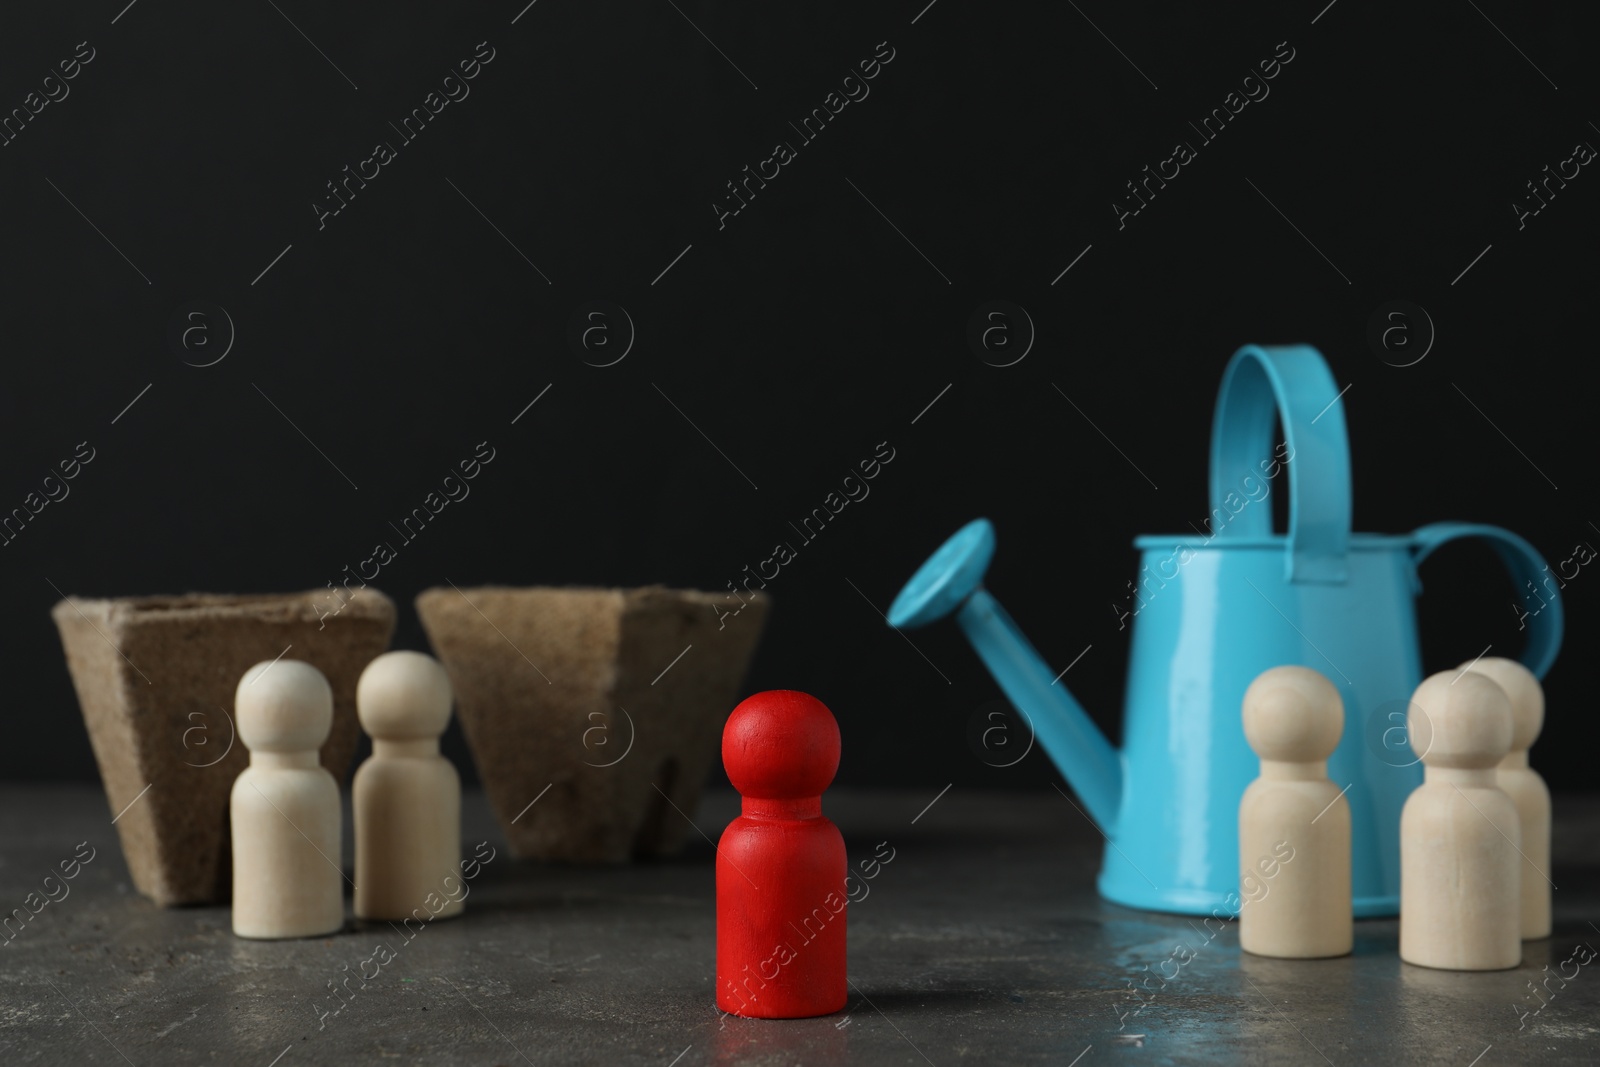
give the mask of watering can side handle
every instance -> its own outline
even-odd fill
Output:
[[[1513,532],[1491,525],[1454,522],[1442,522],[1421,527],[1412,533],[1413,565],[1420,566],[1434,550],[1451,541],[1466,538],[1477,538],[1488,542],[1506,567],[1524,609],[1531,609],[1528,592],[1548,566],[1541,554],[1526,540]],[[1535,676],[1542,679],[1557,658],[1564,630],[1564,615],[1559,593],[1547,587],[1548,598],[1542,609],[1527,613],[1528,639],[1520,660]]]

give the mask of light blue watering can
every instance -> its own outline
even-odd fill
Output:
[[[1347,792],[1352,822],[1353,911],[1357,918],[1398,914],[1400,812],[1406,797],[1422,780],[1422,767],[1405,742],[1403,711],[1422,676],[1414,600],[1420,589],[1416,567],[1441,544],[1460,538],[1479,538],[1493,547],[1519,590],[1535,586],[1546,564],[1529,542],[1497,526],[1437,523],[1405,535],[1352,534],[1350,466],[1345,421],[1334,379],[1317,349],[1295,346],[1241,348],[1224,371],[1214,418],[1210,463],[1210,533],[1138,537],[1143,562],[1130,608],[1134,621],[1121,753],[1115,750],[981,582],[995,548],[994,528],[982,518],[956,532],[915,574],[890,607],[888,622],[899,629],[920,626],[952,614],[1010,700],[1028,718],[1037,738],[1108,839],[1097,887],[1104,898],[1132,907],[1189,914],[1238,913],[1238,805],[1260,765],[1242,733],[1241,698],[1252,679],[1268,668],[1292,663],[1321,671],[1340,689],[1345,709],[1344,737],[1328,762],[1329,776]],[[1529,616],[1523,662],[1541,678],[1555,659],[1563,631],[1560,601],[1552,594],[1543,609]],[[1289,532],[1274,533],[1269,495],[1288,483]],[[1283,443],[1272,440],[1281,421]]]

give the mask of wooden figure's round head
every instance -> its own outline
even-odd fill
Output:
[[[330,684],[317,668],[303,661],[281,659],[257,663],[241,677],[235,692],[235,717],[238,737],[250,751],[280,753],[314,751],[327,739],[332,724],[333,700]]]
[[[1513,737],[1511,747],[1513,751],[1525,750],[1531,747],[1541,733],[1545,711],[1545,703],[1542,688],[1536,677],[1521,662],[1501,657],[1487,657],[1461,666],[1473,672],[1486,675],[1504,690],[1511,703],[1513,722]]]
[[[1407,718],[1408,741],[1426,766],[1459,769],[1483,769],[1495,767],[1510,750],[1513,732],[1511,702],[1503,689],[1486,675],[1471,671],[1451,670],[1432,675],[1419,686],[1411,700]]]
[[[363,671],[358,682],[356,696],[358,718],[365,732],[376,740],[419,740],[439,737],[448,725],[453,700],[451,683],[443,667],[432,657],[419,652],[399,650],[377,656]]]
[[[740,703],[730,715],[723,732],[722,753],[724,767],[734,787],[745,797],[768,799],[802,799],[820,796],[833,780],[841,755],[840,731],[832,712],[818,699],[799,691],[776,690],[754,694]]]
[[[1280,762],[1311,763],[1326,760],[1335,750],[1343,734],[1344,714],[1342,699],[1333,684],[1318,671],[1299,666],[1279,666],[1263,672],[1249,686],[1242,703],[1243,727],[1248,742],[1260,759]]]

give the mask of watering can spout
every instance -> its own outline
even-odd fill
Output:
[[[1025,717],[1038,741],[1083,802],[1089,816],[1107,836],[1115,834],[1122,787],[1122,760],[1119,754],[1014,623],[1000,603],[982,587],[982,580],[995,550],[995,532],[987,519],[976,519],[957,532],[926,561],[900,592],[887,614],[890,625],[900,630],[922,626],[952,614],[1014,707]]]

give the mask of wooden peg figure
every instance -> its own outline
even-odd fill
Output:
[[[840,757],[840,732],[831,711],[814,697],[795,691],[767,691],[748,697],[733,710],[723,732],[722,753],[727,776],[742,795],[742,814],[726,827],[717,848],[717,1004],[723,1011],[752,1018],[802,1018],[833,1013],[845,1007],[847,997],[846,962],[847,857],[843,839],[835,825],[821,814],[821,795],[834,778]]]
[[[1499,970],[1518,966],[1522,961],[1520,910],[1520,821],[1515,804],[1496,784],[1496,767],[1510,750],[1513,734],[1511,704],[1505,692],[1487,676],[1473,671],[1446,671],[1429,677],[1415,690],[1407,716],[1407,737],[1425,765],[1425,781],[1408,797],[1401,816],[1401,903],[1399,951],[1403,961],[1448,970]]]
[[[361,725],[374,741],[372,755],[358,768],[353,784],[356,871],[355,914],[360,919],[391,920],[444,918],[461,913],[467,890],[460,876],[460,779],[454,766],[440,754],[439,739],[449,722],[453,690],[444,669],[432,657],[412,651],[393,651],[375,658],[363,671],[357,686],[357,710]]]
[[[1513,719],[1512,748],[1496,769],[1496,781],[1517,807],[1522,835],[1520,845],[1523,861],[1521,883],[1521,939],[1534,940],[1549,937],[1552,927],[1550,861],[1551,805],[1550,793],[1541,775],[1529,766],[1529,748],[1538,738],[1544,719],[1544,696],[1537,678],[1518,661],[1492,656],[1462,666],[1486,675],[1503,689],[1510,700]]]
[[[250,765],[236,777],[230,799],[233,870],[233,930],[239,937],[269,939],[320,936],[339,930],[343,924],[341,853],[341,803],[337,783],[319,761],[319,749],[331,730],[333,701],[329,683],[315,667],[293,659],[255,664],[241,679],[234,695],[237,736],[250,752]]]
[[[1339,957],[1352,951],[1353,938],[1350,810],[1341,790],[1328,779],[1326,763],[1343,734],[1344,709],[1338,690],[1319,672],[1296,665],[1269,669],[1254,680],[1243,698],[1243,726],[1247,741],[1261,760],[1260,776],[1248,786],[1241,801],[1239,817],[1240,909],[1240,948],[1257,955],[1287,958]]]

